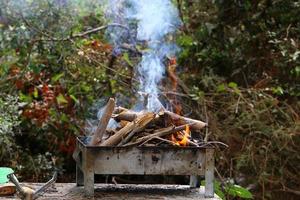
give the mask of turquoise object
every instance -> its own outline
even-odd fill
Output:
[[[7,183],[8,181],[7,175],[14,173],[14,172],[11,168],[5,167],[0,167],[0,184]]]

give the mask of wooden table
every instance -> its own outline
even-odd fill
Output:
[[[93,198],[89,198],[85,197],[84,191],[84,187],[76,187],[76,183],[56,183],[53,187],[49,189],[43,196],[37,199],[44,200],[82,200],[86,199],[117,200],[144,200],[148,199],[152,200],[156,199],[161,200],[167,200],[171,199],[178,200],[221,200],[215,194],[215,198],[204,198],[204,189],[203,187],[196,189],[191,189],[189,185],[136,185],[120,184],[116,185],[112,184],[95,184],[95,193]],[[22,185],[30,186],[31,188],[36,188],[42,185],[38,183],[23,183]],[[6,200],[19,199],[15,196],[13,197],[0,197],[1,200]]]

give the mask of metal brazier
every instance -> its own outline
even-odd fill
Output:
[[[192,147],[178,147],[174,146],[162,147],[137,147],[133,146],[129,147],[110,147],[90,146],[84,143],[89,138],[85,137],[78,137],[77,142],[76,149],[73,156],[76,162],[76,181],[78,186],[84,185],[84,188],[87,195],[94,195],[94,174],[111,175],[190,175],[190,186],[195,187],[197,176],[205,175],[205,197],[213,197],[214,193],[213,187],[214,171],[214,148]]]

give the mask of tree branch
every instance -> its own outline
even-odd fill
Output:
[[[69,37],[62,38],[58,38],[52,37],[49,35],[43,32],[39,31],[37,32],[43,33],[43,34],[46,38],[35,39],[37,40],[35,41],[70,41],[72,39],[83,37],[88,35],[93,34],[102,30],[106,29],[110,27],[119,27],[127,30],[129,34],[129,28],[124,25],[116,23],[112,23],[110,24],[101,26],[84,32],[68,36]],[[37,30],[35,27],[34,30]]]

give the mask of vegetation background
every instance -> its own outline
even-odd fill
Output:
[[[300,194],[300,102],[300,1],[286,0],[205,0],[201,1],[183,0],[174,1],[179,10],[183,25],[176,38],[181,50],[175,71],[180,80],[178,93],[182,108],[182,112],[195,118],[207,121],[211,125],[202,135],[208,135],[209,139],[221,141],[229,145],[228,149],[219,149],[217,157],[217,177],[221,184],[229,181],[248,188],[254,195],[256,199],[298,199]],[[123,52],[111,66],[113,48],[106,39],[105,30],[77,37],[73,35],[107,24],[101,4],[96,0],[83,1],[77,0],[0,0],[0,166],[8,166],[14,168],[21,180],[32,181],[46,180],[55,168],[63,174],[61,181],[74,181],[74,163],[71,157],[75,143],[75,136],[86,134],[87,120],[95,118],[97,109],[105,97],[116,96],[129,106],[135,95],[134,67],[140,57],[131,52]],[[237,198],[226,194],[228,199]]]

